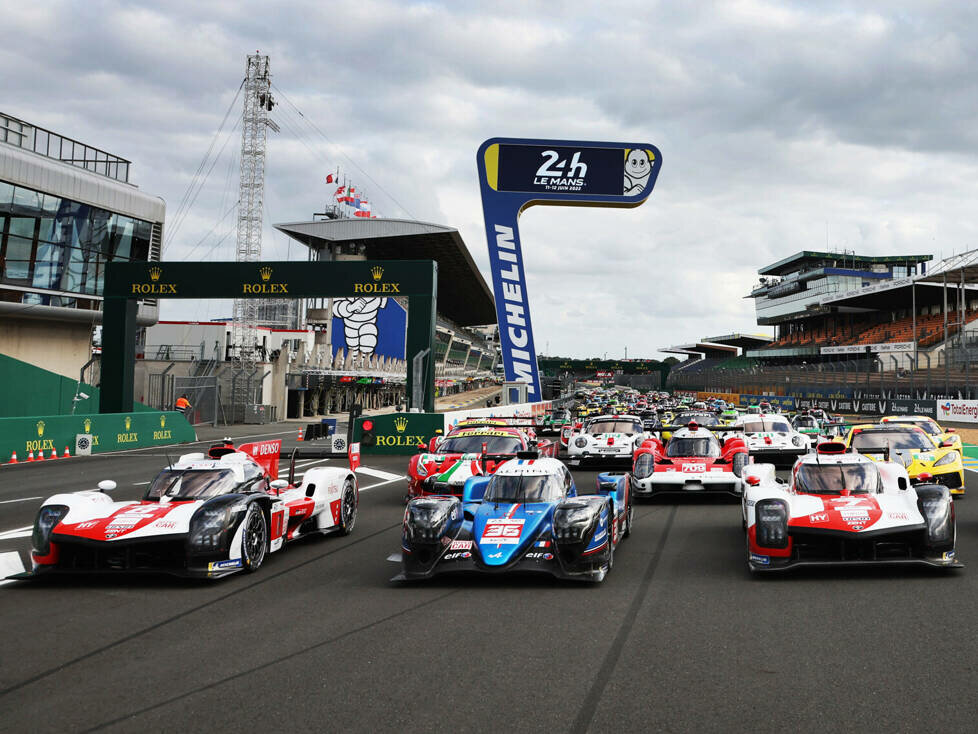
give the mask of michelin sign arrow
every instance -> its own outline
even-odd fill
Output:
[[[480,145],[477,161],[500,338],[506,381],[527,382],[529,399],[536,402],[542,398],[518,227],[519,213],[535,204],[567,206],[634,207],[641,205],[652,191],[661,165],[661,154],[655,146],[644,143],[620,143],[493,138]]]

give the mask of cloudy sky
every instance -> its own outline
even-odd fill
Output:
[[[285,97],[271,115],[283,128],[268,141],[264,254],[269,260],[304,256],[269,224],[310,218],[335,191],[323,179],[338,167],[370,200],[379,216],[407,217],[457,226],[488,280],[487,255],[474,156],[481,141],[493,136],[649,141],[661,148],[664,163],[654,193],[644,206],[633,210],[535,207],[523,215],[521,227],[537,348],[561,355],[656,356],[662,346],[734,331],[759,332],[747,294],[760,267],[802,249],[850,249],[862,254],[932,253],[938,256],[978,246],[974,202],[978,197],[977,5],[961,2],[766,2],[762,0],[703,2],[418,2],[375,0],[297,2],[99,1],[21,3],[3,0],[3,111],[133,160],[132,182],[168,202],[166,259],[234,259],[233,205],[237,195],[240,102],[215,140],[244,74],[245,55],[259,49],[270,55],[273,83]],[[191,304],[173,301],[165,304],[163,318],[209,318],[230,313],[229,303]],[[182,223],[176,218],[181,200],[213,140],[213,168]]]

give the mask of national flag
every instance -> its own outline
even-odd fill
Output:
[[[336,191],[334,195],[335,199],[339,202],[344,201],[343,195],[344,197],[345,186],[340,185]]]
[[[354,217],[370,218],[371,216],[369,212],[369,211],[358,210],[354,212]]]
[[[331,173],[326,176],[326,181],[324,181],[328,184],[335,182],[335,178],[334,174]]]

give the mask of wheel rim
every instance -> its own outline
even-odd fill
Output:
[[[249,514],[248,523],[245,529],[245,539],[244,544],[246,557],[250,566],[258,566],[262,561],[265,553],[266,541],[266,537],[265,526],[260,511],[251,511]]]
[[[343,527],[348,530],[352,528],[355,522],[356,516],[356,510],[355,493],[352,486],[347,485],[344,494],[342,508],[342,513]]]

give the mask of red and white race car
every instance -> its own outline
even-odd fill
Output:
[[[461,497],[465,482],[469,477],[490,475],[504,462],[516,457],[517,453],[535,448],[541,457],[557,457],[557,443],[545,439],[537,440],[532,424],[513,423],[491,418],[487,422],[467,421],[457,426],[445,437],[432,439],[428,452],[415,455],[408,461],[408,499],[426,495],[450,495]]]
[[[55,495],[45,500],[38,513],[33,530],[32,570],[15,578],[28,578],[49,573],[106,572],[159,572],[188,576],[215,578],[239,571],[257,571],[268,553],[280,550],[286,542],[307,534],[350,533],[357,517],[359,448],[351,446],[350,467],[326,466],[307,469],[299,486],[278,477],[281,440],[248,443],[235,448],[229,441],[212,447],[208,453],[188,453],[159,473],[140,502],[116,502],[105,492],[117,486],[110,479],[99,483],[100,490]],[[295,451],[289,477],[294,476]]]
[[[705,492],[710,493],[721,492],[740,497],[743,493],[743,471],[748,462],[748,450],[742,435],[733,435],[721,442],[715,433],[736,430],[728,427],[715,427],[708,429],[691,422],[684,428],[666,426],[662,429],[672,431],[672,436],[666,446],[657,438],[646,439],[636,452],[631,473],[631,486],[634,497],[647,497],[663,493]]]

